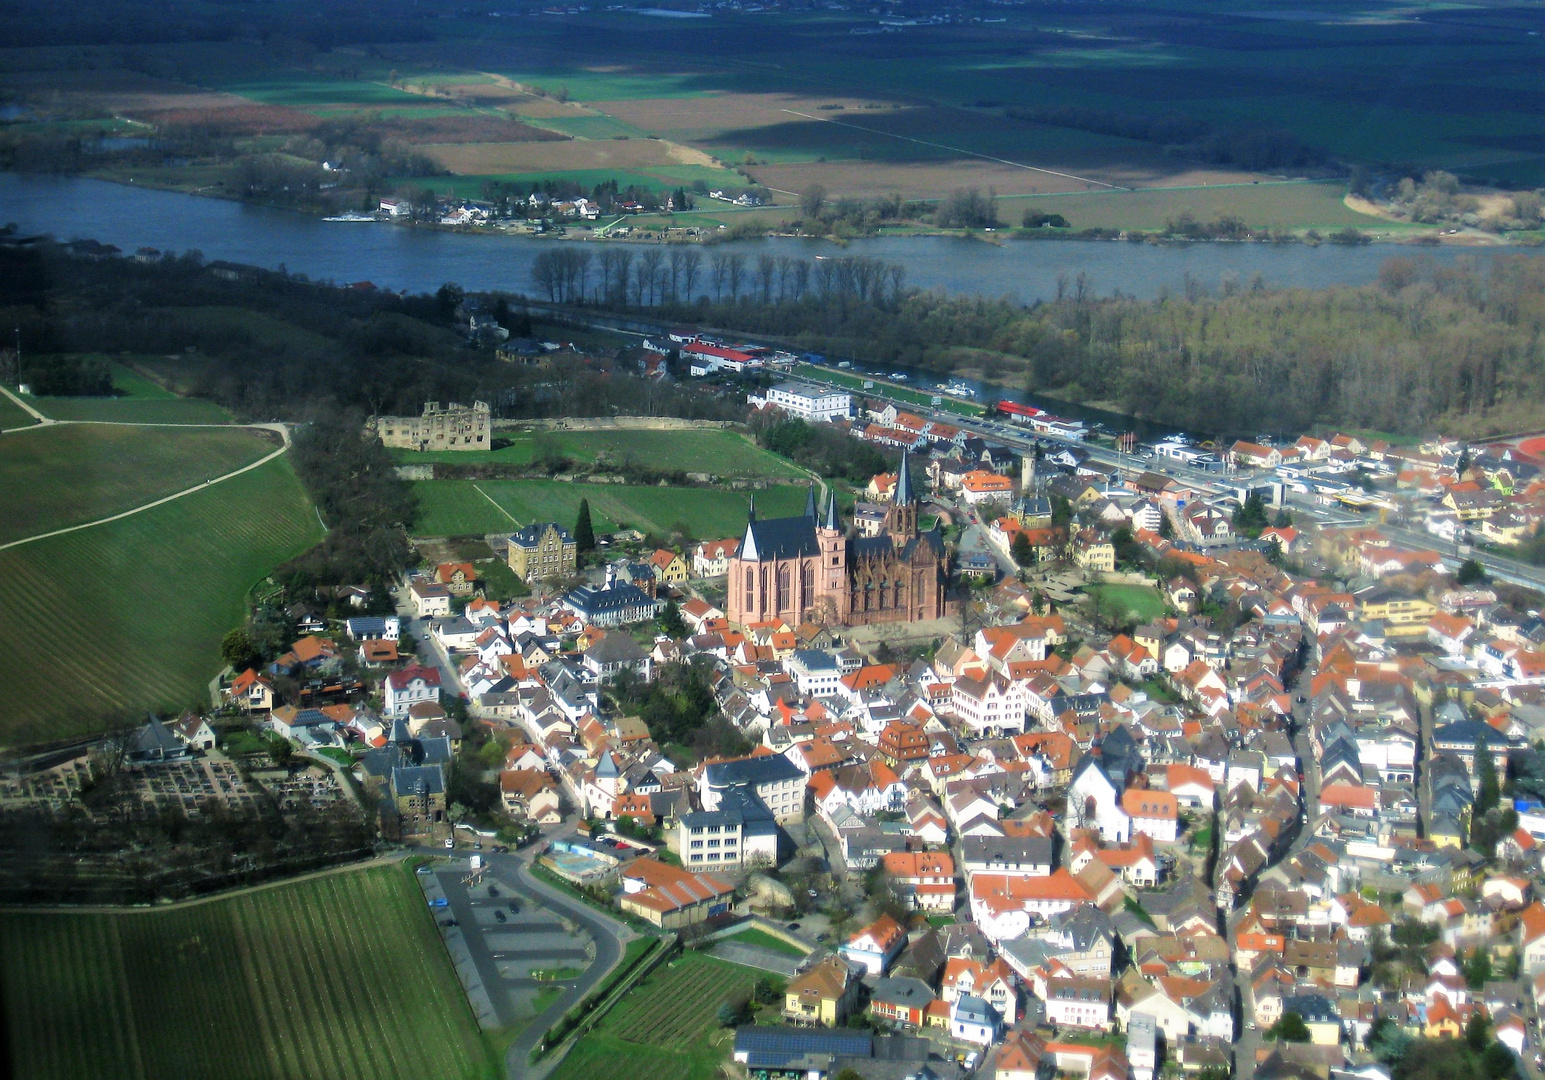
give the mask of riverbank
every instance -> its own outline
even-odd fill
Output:
[[[427,231],[524,239],[603,240],[614,243],[718,243],[760,239],[820,240],[844,247],[855,241],[885,238],[964,238],[994,245],[1016,240],[1150,243],[1155,244],[1331,244],[1354,246],[1367,243],[1475,247],[1538,247],[1545,243],[1545,232],[1498,234],[1471,227],[1445,227],[1407,222],[1377,212],[1376,204],[1348,197],[1337,200],[1354,217],[1340,218],[1321,207],[1313,219],[1288,226],[1259,225],[1241,217],[1246,226],[1241,235],[1221,216],[1211,221],[1195,219],[1195,210],[1226,193],[1257,198],[1304,187],[1341,187],[1316,180],[1284,180],[1262,184],[1140,189],[1127,191],[1004,197],[998,201],[1007,209],[1077,206],[1081,209],[1126,198],[1146,201],[1136,212],[1101,212],[1093,216],[1099,223],[1079,227],[1075,210],[1073,224],[1065,228],[1015,226],[1011,221],[987,229],[943,228],[926,221],[901,221],[861,234],[789,232],[782,227],[799,215],[797,206],[756,207],[755,218],[769,211],[786,211],[791,217],[756,228],[753,221],[735,221],[747,212],[708,204],[677,214],[608,215],[608,223],[560,222],[554,231],[536,234],[532,223],[520,218],[473,224],[449,224],[376,214],[381,223]],[[324,220],[336,214],[363,212],[334,205],[299,206],[240,196],[211,181],[213,177],[180,169],[158,176],[158,170],[110,168],[78,174],[77,178],[221,200]],[[1305,216],[1312,212],[1304,209],[1290,216]]]
[[[0,222],[14,222],[23,235],[49,233],[63,240],[93,239],[131,253],[143,247],[166,251],[199,250],[206,258],[301,273],[320,281],[367,282],[392,291],[432,292],[448,281],[471,291],[501,291],[514,295],[535,293],[532,264],[551,244],[486,242],[487,237],[437,228],[391,228],[321,219],[244,202],[75,177],[0,173]],[[1248,285],[1258,274],[1266,288],[1308,288],[1374,282],[1386,258],[1414,251],[1409,245],[1378,242],[1354,246],[1295,243],[986,243],[972,236],[881,236],[847,241],[842,253],[904,265],[906,287],[964,296],[1003,297],[1024,305],[1052,299],[1080,282],[1091,295],[1121,294],[1145,300],[1201,288],[1215,292]],[[833,243],[819,239],[781,236],[724,243],[718,250],[744,253],[753,264],[761,256],[810,260],[833,251]],[[1509,249],[1436,245],[1418,249],[1445,266],[1462,257],[1488,260]],[[712,281],[703,276],[698,289],[713,295]]]

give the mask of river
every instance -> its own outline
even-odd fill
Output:
[[[469,290],[531,291],[531,260],[552,241],[493,235],[472,235],[371,223],[327,222],[288,211],[88,179],[0,173],[0,222],[15,222],[25,234],[49,233],[62,240],[94,239],[131,252],[143,246],[180,252],[196,248],[208,258],[287,270],[337,282],[369,281],[383,288],[422,293],[452,281]],[[1269,287],[1363,284],[1375,279],[1381,262],[1395,254],[1424,254],[1447,263],[1463,257],[1487,261],[1500,249],[1418,248],[1381,244],[1360,247],[1216,243],[1158,245],[1117,242],[1005,240],[997,243],[954,237],[884,237],[851,242],[844,250],[826,241],[780,238],[739,242],[733,246],[753,256],[764,252],[801,256],[860,254],[906,265],[908,285],[963,295],[1004,296],[1026,303],[1055,297],[1060,279],[1070,283],[1082,272],[1096,296],[1121,292],[1141,299],[1183,289],[1187,276],[1214,291],[1228,278],[1244,285],[1258,272]]]

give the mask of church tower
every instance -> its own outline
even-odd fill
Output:
[[[1020,494],[1022,499],[1034,497],[1036,483],[1036,464],[1034,450],[1027,450],[1022,457],[1021,490]]]
[[[819,564],[816,571],[818,600],[836,622],[846,622],[851,609],[850,598],[847,537],[840,520],[835,490],[831,489],[823,521],[817,529]]]
[[[918,535],[918,497],[913,485],[910,473],[909,453],[904,449],[892,494],[892,503],[886,514],[885,529],[898,549]]]

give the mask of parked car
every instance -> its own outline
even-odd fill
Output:
[[[500,894],[496,886],[490,884],[488,891],[489,898],[497,898]]]
[[[511,914],[519,914],[519,908],[518,903],[512,901],[509,905],[509,910]]]
[[[433,871],[431,867],[427,865],[421,865],[416,869],[416,873],[423,875],[429,875],[433,873]]]
[[[451,918],[441,919],[439,924],[443,927],[453,927],[457,925],[456,919]]]
[[[501,910],[496,909],[494,912],[494,916],[497,922],[504,923],[507,921],[507,915]]]

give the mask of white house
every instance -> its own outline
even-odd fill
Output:
[[[889,915],[882,915],[879,919],[852,936],[838,951],[853,964],[864,967],[869,975],[883,976],[891,963],[907,944],[907,932]]]
[[[804,420],[826,422],[849,419],[852,414],[852,393],[831,388],[787,382],[768,389],[766,397],[766,402]]]
[[[999,1028],[999,1019],[994,1009],[984,1000],[973,995],[963,995],[954,1002],[950,1010],[950,1033],[955,1038],[987,1047],[996,1040]]]
[[[384,685],[384,713],[391,718],[406,717],[413,705],[423,702],[439,703],[441,679],[440,669],[415,665],[388,675]]]
[[[1094,977],[1073,977],[1048,979],[1045,989],[1045,1018],[1054,1025],[1092,1030],[1107,1031],[1111,1025],[1111,983],[1109,979]]]
[[[1125,843],[1131,839],[1132,819],[1121,806],[1119,794],[1114,784],[1092,755],[1086,755],[1075,768],[1067,796],[1068,817],[1076,826],[1097,829],[1105,843]]]
[[[704,542],[697,545],[693,553],[693,574],[697,577],[721,577],[727,574],[729,561],[737,552],[740,542],[738,537]]]

